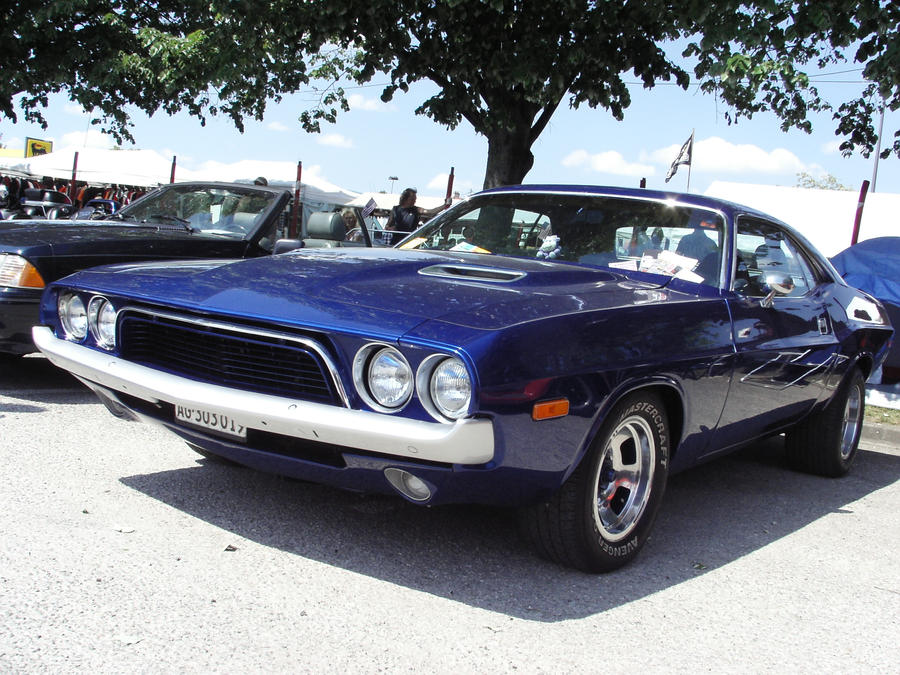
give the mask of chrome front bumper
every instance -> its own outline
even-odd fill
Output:
[[[414,460],[473,465],[487,463],[494,458],[494,435],[491,420],[468,419],[449,424],[412,420],[380,413],[356,410],[231,389],[188,379],[129,362],[112,355],[57,338],[49,328],[36,325],[32,330],[33,341],[51,362],[85,380],[147,401],[220,411],[247,428]]]

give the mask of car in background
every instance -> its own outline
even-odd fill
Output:
[[[589,572],[611,571],[634,559],[649,538],[670,475],[762,438],[784,433],[786,458],[795,469],[828,476],[844,475],[854,462],[863,421],[865,379],[884,359],[893,331],[880,302],[846,284],[828,261],[790,227],[754,209],[696,195],[584,186],[512,186],[478,193],[441,214],[393,248],[305,247],[264,259],[119,265],[83,271],[51,284],[43,295],[40,325],[32,333],[42,353],[90,386],[114,414],[161,424],[206,456],[350,490],[397,494],[414,504],[477,503],[517,507],[521,531],[545,558]]]
[[[88,201],[73,215],[73,219],[103,220],[115,213],[121,208],[121,204],[117,200],[99,198],[95,198]]]
[[[31,339],[31,328],[38,320],[40,295],[50,282],[87,267],[116,262],[156,261],[173,259],[250,258],[270,254],[284,225],[285,211],[291,199],[290,190],[241,184],[197,182],[165,185],[101,220],[0,220],[0,355],[19,355],[36,350]]]
[[[71,217],[75,209],[69,196],[62,192],[55,190],[43,188],[27,188],[22,191],[21,203],[18,210],[12,217],[16,219],[63,219]]]
[[[866,292],[879,300],[884,306],[893,325],[900,325],[900,237],[877,237],[859,242],[832,257],[831,262],[849,284]],[[883,365],[881,382],[887,384],[900,382],[900,340],[895,339],[893,345]]]

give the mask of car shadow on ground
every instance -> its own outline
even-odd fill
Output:
[[[57,367],[41,355],[33,354],[18,359],[0,355],[0,418],[6,413],[12,414],[23,413],[40,413],[46,410],[46,403],[51,402],[58,404],[80,404],[97,401],[97,397],[85,386],[70,373]]]
[[[749,554],[900,479],[900,456],[861,450],[852,474],[838,481],[790,472],[783,463],[783,440],[778,437],[671,478],[652,538],[633,564],[607,575],[591,576],[541,560],[517,537],[514,518],[509,510],[470,506],[417,507],[399,498],[354,494],[200,459],[195,467],[122,478],[123,484],[247,540],[409,588],[524,619],[553,622],[593,615],[625,604],[696,577]]]

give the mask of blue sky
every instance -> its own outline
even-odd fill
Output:
[[[765,113],[729,126],[724,118],[725,108],[711,96],[664,85],[647,91],[636,85],[632,89],[633,102],[620,123],[604,110],[561,106],[533,149],[537,161],[525,181],[635,186],[646,176],[648,187],[687,190],[687,168],[682,166],[667,186],[664,177],[680,146],[694,130],[695,144],[689,191],[702,193],[715,180],[794,186],[800,170],[815,175],[830,174],[857,192],[863,180],[872,180],[874,159],[841,157],[830,114],[813,118],[814,133],[782,132],[775,116]],[[302,160],[304,176],[314,175],[352,191],[398,191],[407,186],[416,187],[421,195],[444,195],[449,167],[455,167],[455,188],[464,194],[481,188],[488,144],[464,122],[453,132],[412,111],[433,89],[423,82],[386,105],[380,101],[381,86],[349,88],[351,111],[340,115],[335,125],[323,124],[322,134],[306,134],[296,119],[309,104],[310,94],[287,96],[280,104],[270,104],[263,121],[247,120],[244,134],[238,133],[226,118],[210,118],[205,127],[185,114],[171,117],[162,112],[150,118],[140,113],[133,115],[136,148],[155,150],[166,157],[178,156],[178,166],[197,171],[208,161],[273,160],[293,165]],[[55,147],[112,147],[113,141],[89,125],[87,115],[63,96],[55,96],[46,112],[49,128],[0,120],[0,143],[9,148],[22,147],[27,136],[55,141]],[[849,65],[818,77],[819,91],[830,100],[842,101],[862,86],[859,70]],[[894,157],[879,162],[876,191],[900,193],[900,160]],[[887,113],[884,126],[886,140],[900,124],[900,113]]]

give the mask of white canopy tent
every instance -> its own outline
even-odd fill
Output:
[[[6,169],[38,178],[49,177],[57,180],[68,181],[72,176],[75,153],[79,153],[76,170],[76,180],[94,184],[122,185],[148,187],[169,182],[172,166],[171,162],[152,150],[105,150],[93,148],[70,148],[51,153],[24,158],[0,158],[0,170]]]
[[[754,207],[791,225],[815,245],[824,255],[831,257],[850,246],[859,198],[859,192],[762,185],[716,181],[705,191],[705,195]],[[865,199],[858,241],[881,236],[900,236],[900,194],[878,193],[869,193]]]
[[[356,196],[348,205],[362,208],[366,206],[370,200],[374,200],[376,204],[375,209],[387,211],[399,204],[400,193],[392,194],[376,192],[365,192]],[[426,209],[432,209],[444,203],[444,198],[417,195],[416,205]]]
[[[237,182],[251,182],[258,177],[264,177],[270,186],[287,187],[294,187],[296,181],[297,163],[283,161],[241,160],[233,163],[225,163],[210,161],[203,163],[199,169],[191,171],[176,169],[176,182],[194,180]],[[319,205],[326,208],[347,204],[359,194],[342,188],[317,176],[310,170],[302,172],[300,198],[304,205],[304,211],[307,211],[307,205]],[[310,210],[322,210],[317,207]]]
[[[173,162],[151,150],[108,150],[92,148],[74,148],[70,147],[53,153],[25,158],[0,157],[0,170],[40,180],[46,177],[65,182],[71,181],[75,154],[78,154],[75,180],[92,184],[152,187],[170,182]],[[175,182],[198,181],[251,182],[259,176],[266,177],[269,186],[295,188],[297,164],[292,162],[241,160],[233,163],[205,162],[197,171],[175,166]],[[335,185],[308,171],[301,177],[300,199],[303,206],[303,223],[312,211],[329,210],[346,204],[359,194]]]

